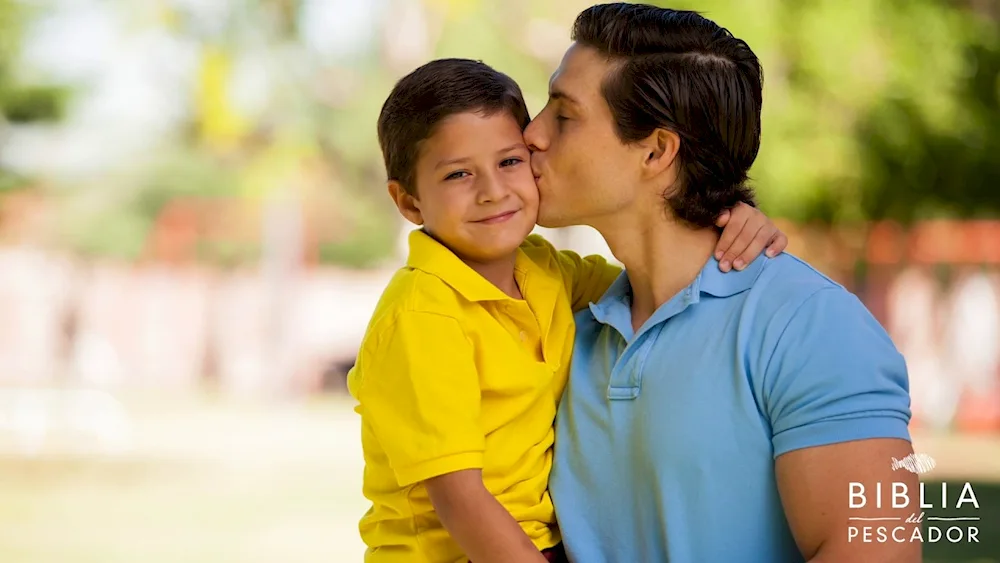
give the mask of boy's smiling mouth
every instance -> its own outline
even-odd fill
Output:
[[[507,221],[520,211],[520,209],[507,211],[492,215],[483,219],[473,221],[474,223],[487,224],[495,224]]]

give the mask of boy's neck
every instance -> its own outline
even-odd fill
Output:
[[[517,284],[514,275],[514,268],[516,256],[516,251],[507,257],[487,262],[481,262],[463,259],[466,264],[510,297],[516,299],[522,299],[523,297]]]

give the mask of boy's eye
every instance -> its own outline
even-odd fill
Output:
[[[512,157],[503,160],[499,163],[501,167],[506,167],[515,165],[524,161],[518,157]]]
[[[446,181],[464,178],[469,173],[465,171],[455,171],[446,176],[444,179]]]
[[[569,120],[569,118],[563,115],[558,115],[558,113],[556,117],[557,121],[562,122]]]

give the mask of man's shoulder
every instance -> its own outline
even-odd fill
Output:
[[[909,418],[906,364],[886,332],[858,297],[805,262],[792,255],[776,260],[761,272],[747,301],[754,302],[753,323],[744,350],[750,367],[748,375],[760,408],[771,426],[775,455],[796,449],[870,438],[906,438],[906,424]]]
[[[784,255],[772,260],[765,266],[751,289],[747,304],[754,309],[748,318],[753,319],[755,332],[761,336],[764,349],[776,346],[779,339],[817,346],[842,346],[845,341],[844,334],[866,334],[869,338],[863,343],[851,341],[854,350],[863,348],[894,349],[891,340],[879,322],[857,296],[804,261],[792,255]]]
[[[762,313],[793,312],[808,302],[832,300],[856,300],[855,296],[844,287],[805,261],[791,254],[785,253],[774,258],[766,260],[750,291],[751,296],[748,302]]]
[[[821,323],[826,331],[872,329],[879,333],[883,332],[882,328],[857,296],[806,262],[795,256],[784,254],[767,261],[752,286],[743,304],[743,320],[752,324],[752,333],[763,339],[759,344],[766,347],[776,345],[775,337],[784,333],[789,325],[794,322],[807,326],[813,323]],[[804,338],[804,333],[800,335],[785,335],[785,337]]]
[[[821,289],[836,289],[847,291],[844,287],[826,275],[804,260],[792,254],[784,253],[776,257],[765,260],[761,273],[754,284],[755,288],[761,285],[771,286],[795,293],[812,293]]]

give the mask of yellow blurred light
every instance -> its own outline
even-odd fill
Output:
[[[240,115],[230,99],[229,90],[232,63],[230,55],[219,47],[207,46],[203,49],[196,99],[201,141],[212,148],[225,150],[235,147],[248,132],[251,126],[249,120]]]

